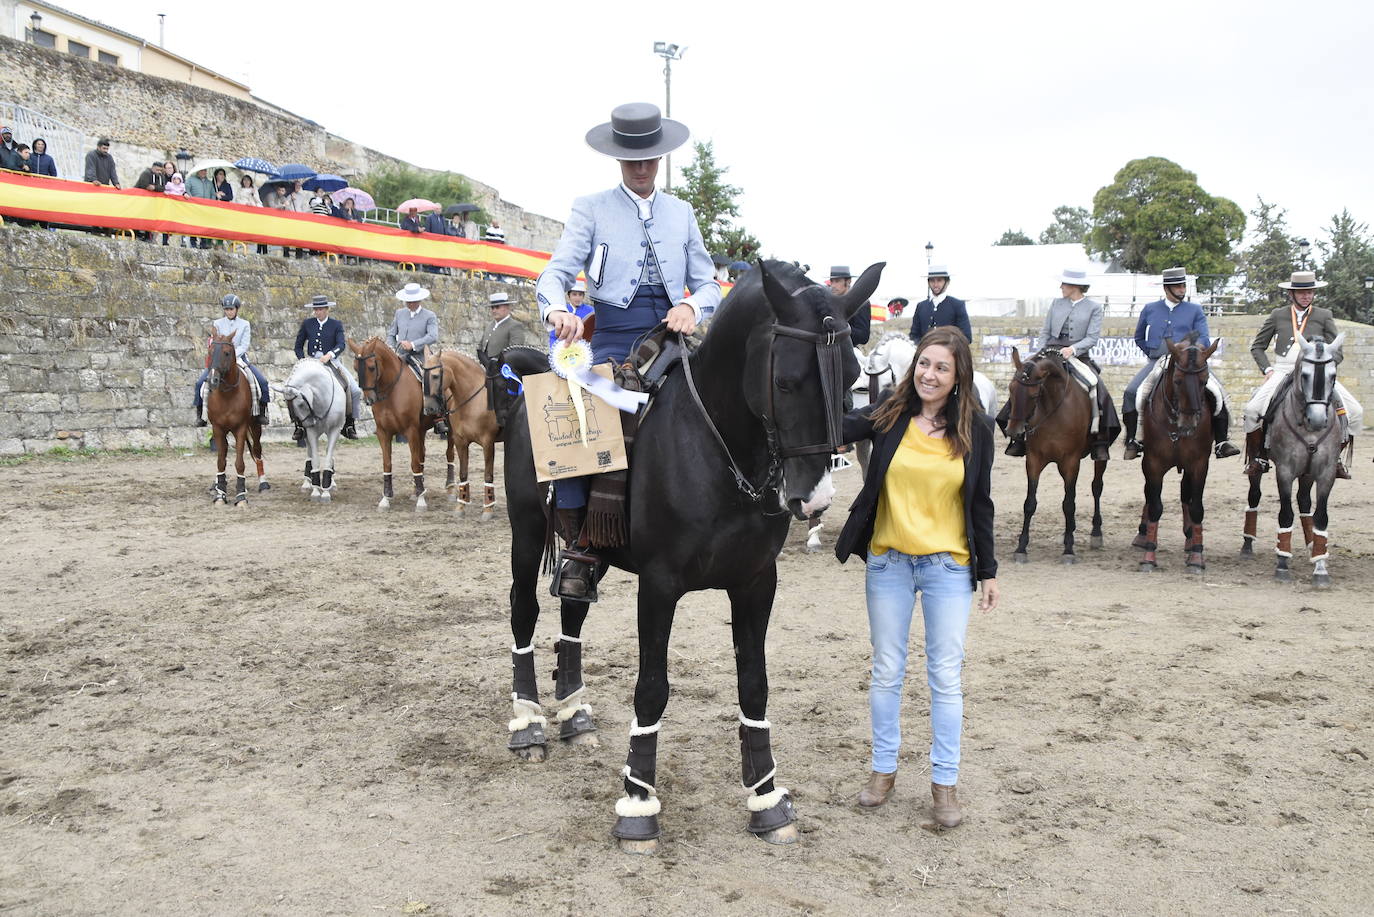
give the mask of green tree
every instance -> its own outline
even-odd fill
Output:
[[[1007,229],[1002,235],[1000,239],[992,244],[999,246],[1008,246],[1031,245],[1035,244],[1032,239],[1020,230]]]
[[[1039,244],[1082,243],[1087,235],[1091,226],[1091,214],[1085,208],[1060,205],[1053,210],[1054,222],[1039,234]]]
[[[751,260],[761,247],[758,240],[741,227],[735,225],[730,218],[739,216],[737,198],[743,193],[741,189],[724,181],[728,168],[716,164],[712,141],[694,143],[694,160],[682,170],[683,182],[676,195],[692,205],[707,250],[714,254],[723,254],[734,260]]]
[[[1195,274],[1231,275],[1235,269],[1231,250],[1241,242],[1245,227],[1245,214],[1233,201],[1208,194],[1198,185],[1195,174],[1160,156],[1129,161],[1114,177],[1113,183],[1100,189],[1093,198],[1093,227],[1085,244],[1089,252],[1110,260],[1117,259],[1127,271],[1159,273],[1167,267],[1183,266]]]
[[[1285,210],[1258,197],[1255,209],[1249,212],[1253,222],[1251,233],[1252,243],[1239,253],[1238,266],[1245,278],[1242,287],[1243,300],[1247,308],[1256,311],[1268,310],[1283,304],[1286,300],[1282,290],[1277,287],[1278,283],[1288,280],[1299,258],[1295,239],[1289,235]]]
[[[354,186],[368,192],[380,207],[394,208],[403,201],[414,198],[426,199],[442,205],[457,203],[475,203],[472,185],[463,175],[450,172],[422,172],[404,164],[388,163],[373,169],[353,182]],[[474,222],[485,223],[490,221],[484,211],[478,211],[469,216]]]
[[[1327,238],[1316,243],[1322,257],[1320,278],[1330,284],[1319,295],[1320,303],[1331,309],[1337,317],[1369,323],[1374,318],[1368,306],[1369,295],[1363,285],[1363,277],[1374,275],[1374,242],[1370,238],[1368,224],[1357,222],[1347,209],[1343,209],[1341,213],[1333,216],[1330,227],[1323,228]]]

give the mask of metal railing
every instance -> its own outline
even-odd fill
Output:
[[[47,145],[46,153],[54,158],[59,177],[80,180],[84,177],[84,154],[85,136],[83,132],[54,118],[7,100],[0,99],[0,122],[10,127],[15,141],[31,145],[34,139],[43,138]]]

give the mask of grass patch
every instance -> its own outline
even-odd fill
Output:
[[[134,447],[118,449],[95,449],[87,448],[75,449],[65,446],[56,446],[44,453],[27,453],[19,455],[0,456],[0,467],[12,467],[36,461],[51,460],[66,462],[84,461],[108,457],[159,456],[167,456],[179,451],[171,447]]]

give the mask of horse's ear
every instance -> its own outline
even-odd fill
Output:
[[[1307,348],[1309,344],[1301,332],[1296,332],[1295,335],[1294,343],[1299,349],[1298,353],[1299,357]]]
[[[1012,361],[1016,371],[1019,372],[1022,368],[1022,361],[1019,353],[1019,349],[1015,346],[1013,346],[1011,355],[1012,357]]]
[[[356,355],[360,355],[361,351],[355,341],[350,337],[346,337],[346,343],[348,348]]]
[[[1340,332],[1332,342],[1328,346],[1328,351],[1333,351],[1339,354],[1345,338],[1345,332]]]
[[[867,307],[869,299],[875,291],[886,263],[880,262],[869,266],[862,274],[842,299],[842,310],[847,319],[851,318],[858,313],[861,308]]]
[[[760,261],[759,266],[761,273],[766,297],[775,316],[789,321],[793,320],[791,314],[796,307],[793,303],[794,298],[768,268],[766,262]]]
[[[1222,339],[1219,337],[1212,341],[1209,347],[1204,350],[1203,355],[1204,360],[1209,359],[1217,350]]]

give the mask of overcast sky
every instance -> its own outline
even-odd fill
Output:
[[[766,253],[810,263],[816,278],[832,263],[890,262],[881,294],[921,292],[927,240],[958,277],[960,254],[993,242],[1010,226],[1037,237],[1058,204],[1083,205],[1130,159],[1159,154],[1196,173],[1203,189],[1253,210],[1257,194],[1288,209],[1292,231],[1313,238],[1343,206],[1364,222],[1374,220],[1374,15],[1368,2],[981,3],[732,3],[404,2],[167,4],[160,0],[63,0],[73,10],[157,41],[157,12],[167,12],[167,48],[248,83],[255,94],[318,122],[331,131],[420,165],[466,172],[527,209],[565,220],[573,197],[615,184],[617,166],[586,148],[582,135],[622,101],[664,101],[663,60],[651,51],[656,39],[688,47],[672,70],[672,113],[700,140],[711,140],[729,181],[743,189],[741,222],[762,241]],[[690,150],[672,160],[676,170],[690,161]]]

